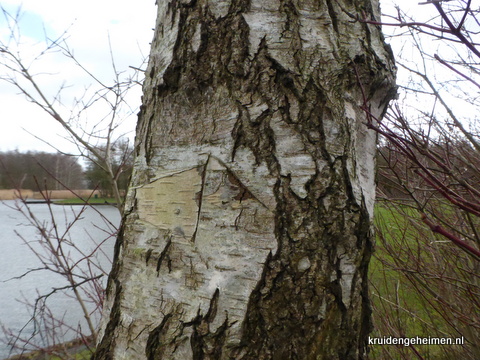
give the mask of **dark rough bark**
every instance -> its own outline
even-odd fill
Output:
[[[375,135],[364,126],[365,116],[360,107],[363,102],[361,87],[367,92],[373,113],[380,118],[393,91],[393,65],[379,29],[355,21],[346,13],[379,16],[376,1],[240,1],[178,1],[159,2],[159,15],[144,91],[144,98],[137,129],[136,160],[122,236],[109,283],[104,332],[95,359],[361,359],[366,355],[366,340],[371,327],[366,275],[372,247],[371,221],[373,212]]]

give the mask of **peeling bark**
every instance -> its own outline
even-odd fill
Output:
[[[345,1],[267,0],[189,1],[167,0],[158,3],[158,17],[137,131],[135,168],[126,206],[127,210],[110,280],[100,342],[95,359],[361,359],[366,356],[366,340],[371,327],[366,275],[372,247],[372,219],[375,188],[374,179],[375,134],[364,126],[365,116],[360,107],[363,102],[358,79],[368,94],[372,113],[381,117],[393,92],[394,65],[379,28],[353,21],[347,14],[366,13],[379,18],[378,3],[374,0]]]

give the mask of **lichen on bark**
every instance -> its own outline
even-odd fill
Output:
[[[393,90],[394,65],[378,28],[352,20],[348,14],[363,12],[379,17],[376,0],[350,1],[265,0],[197,1],[166,0],[158,2],[158,18],[144,89],[144,98],[137,128],[135,168],[127,200],[122,234],[109,284],[102,337],[96,359],[360,359],[366,355],[366,338],[371,327],[366,275],[371,251],[374,180],[375,135],[364,126],[362,89],[368,94],[373,115],[381,117]]]

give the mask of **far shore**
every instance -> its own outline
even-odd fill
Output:
[[[83,189],[70,191],[68,190],[51,190],[44,192],[43,196],[41,192],[28,189],[0,189],[0,200],[13,200],[17,199],[36,200],[45,200],[44,194],[49,200],[70,199],[75,199],[79,197],[79,196],[85,199],[90,198],[100,197],[100,191],[98,190]]]

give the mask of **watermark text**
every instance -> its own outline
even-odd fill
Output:
[[[383,337],[368,337],[368,345],[402,345],[407,347],[411,345],[464,345],[464,337],[455,338],[447,337],[401,337],[385,336]]]

